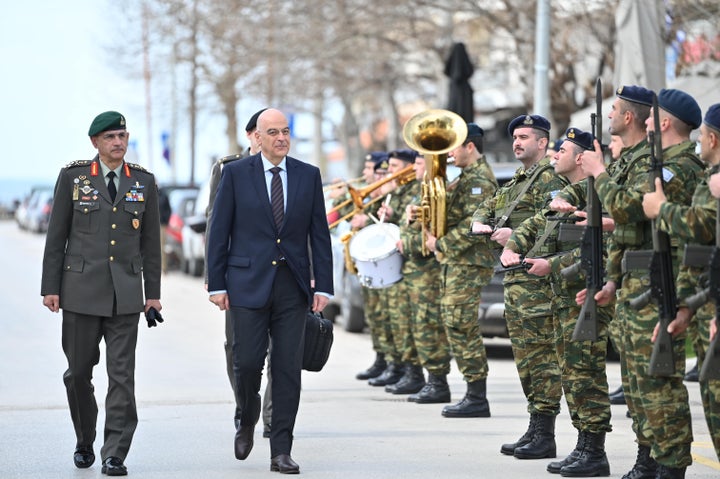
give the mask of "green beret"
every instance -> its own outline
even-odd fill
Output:
[[[108,130],[126,130],[126,121],[124,116],[118,112],[114,111],[108,111],[102,113],[95,117],[89,128],[88,135],[91,137]]]

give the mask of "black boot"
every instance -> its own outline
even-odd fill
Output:
[[[419,392],[425,385],[425,379],[422,367],[418,365],[407,364],[404,370],[404,374],[397,383],[388,385],[385,386],[385,391],[394,394],[411,394]]]
[[[519,459],[533,459],[552,458],[556,457],[556,445],[554,432],[556,415],[538,415],[537,421],[535,425],[533,436],[529,443],[514,450],[514,456]]]
[[[578,435],[578,439],[574,450],[565,458],[561,461],[556,461],[549,463],[546,469],[549,472],[555,474],[559,474],[563,467],[573,463],[579,458],[581,453],[584,448],[585,442],[587,438],[587,434],[583,431],[579,431]]]
[[[577,460],[574,462],[563,467],[560,472],[561,476],[566,477],[604,477],[610,475],[610,469],[608,460],[604,449],[605,439],[605,433],[595,433],[585,432],[584,446]]]
[[[376,377],[368,380],[368,384],[372,386],[385,386],[389,384],[393,384],[399,381],[403,374],[403,370],[397,363],[393,362],[389,362],[386,368],[383,373]]]
[[[698,363],[696,362],[694,366],[684,375],[684,381],[693,382],[698,382],[699,378]]]
[[[374,362],[367,370],[360,372],[356,375],[356,379],[361,380],[366,380],[377,377],[386,369],[387,363],[385,359],[383,354],[377,352],[376,358]]]
[[[527,444],[532,440],[535,425],[537,421],[538,414],[531,414],[528,428],[526,431],[516,442],[503,444],[501,447],[501,453],[507,455],[514,455],[514,450]]]
[[[650,447],[646,446],[638,445],[638,450],[636,462],[631,470],[621,478],[624,479],[655,479],[658,467],[658,465],[654,459],[650,457]]]
[[[454,405],[444,407],[441,414],[445,417],[458,417],[462,418],[469,417],[490,417],[489,405],[486,396],[486,379],[479,380],[467,383],[467,391],[465,397],[458,403]]]
[[[447,380],[446,375],[434,375],[428,372],[428,381],[425,387],[419,392],[408,397],[408,401],[415,402],[420,404],[443,403],[448,403],[451,399],[451,395]]]
[[[610,404],[618,405],[622,404],[626,404],[626,402],[623,388],[621,385],[617,390],[609,394],[609,398]]]
[[[656,479],[684,479],[685,475],[686,467],[675,468],[662,465],[658,465]]]

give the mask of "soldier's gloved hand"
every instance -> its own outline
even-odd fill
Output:
[[[154,307],[150,307],[148,311],[145,314],[146,319],[148,324],[148,328],[157,326],[157,323],[162,323],[164,320],[162,316],[159,311],[157,311]]]

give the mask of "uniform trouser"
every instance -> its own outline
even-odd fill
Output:
[[[395,348],[401,361],[407,364],[416,365],[420,364],[411,326],[412,320],[412,308],[408,299],[409,289],[408,284],[404,279],[387,288],[388,310]]]
[[[226,311],[225,316],[225,331],[226,339],[224,345],[226,360],[226,366],[227,372],[233,393],[236,402],[235,419],[239,421],[241,417],[240,405],[237,400],[237,388],[233,365],[233,355],[232,351],[234,339],[233,325],[231,317],[230,311]],[[271,368],[269,363],[270,358],[268,355],[268,360],[266,388],[264,393],[263,400],[262,411],[263,423],[266,428],[270,428],[271,424],[272,408],[271,392],[272,388],[272,383]]]
[[[441,309],[443,322],[452,353],[465,382],[473,382],[488,378],[488,362],[478,319],[478,315],[481,290],[491,279],[492,269],[472,265],[454,264],[443,264],[441,273],[442,283]]]
[[[699,385],[706,421],[717,457],[720,459],[720,380],[701,381]],[[697,325],[697,341],[695,348],[698,359],[698,367],[702,368],[708,350],[710,345],[709,338],[709,330],[710,320],[715,316],[715,307],[713,303],[709,303],[698,310],[693,320]]]
[[[523,391],[528,402],[528,410],[529,414],[558,415],[560,408],[560,399],[562,395],[561,374],[554,339],[554,332],[552,314],[550,310],[551,295],[548,279],[534,281],[506,282],[504,286],[505,315],[515,361]]]
[[[101,458],[117,457],[124,461],[127,456],[138,421],[134,390],[135,352],[137,340],[139,313],[109,317],[90,316],[63,310],[62,337],[62,346],[68,361],[68,368],[63,377],[66,388],[70,411],[77,439],[77,446],[91,446],[95,440],[98,409],[92,382],[93,367],[98,364],[100,355],[99,342],[104,338],[106,346],[106,366],[108,378],[108,388],[105,404],[106,413],[104,435],[104,443],[101,450]]]
[[[233,354],[237,388],[237,396],[241,411],[241,426],[254,426],[259,419],[261,406],[259,392],[263,367],[268,350],[269,342],[273,344],[270,363],[273,377],[272,398],[273,407],[271,423],[270,446],[271,458],[281,454],[290,454],[293,442],[293,433],[300,397],[301,371],[306,317],[308,309],[307,297],[295,280],[288,266],[280,266],[277,271],[268,303],[264,307],[255,309],[230,307],[234,326],[234,339]]]
[[[683,382],[685,363],[685,344],[686,336],[682,334],[672,340],[675,363],[675,373],[669,377],[650,376],[649,371],[649,364],[653,346],[651,340],[653,331],[659,319],[658,307],[652,302],[640,310],[635,310],[628,305],[630,300],[648,290],[649,282],[646,276],[641,279],[640,274],[629,273],[623,276],[622,287],[618,291],[616,311],[616,318],[623,322],[624,337],[623,356],[626,363],[629,388],[633,404],[633,428],[636,433],[638,443],[652,446],[652,454],[658,463],[671,467],[683,467],[691,464],[690,446],[693,439],[687,389]]]
[[[412,279],[409,283],[408,299],[412,309],[412,321],[411,325],[415,345],[420,363],[429,373],[438,376],[447,375],[450,371],[450,348],[444,326],[441,318],[440,295],[440,265],[432,258],[432,263],[412,274]],[[411,276],[406,273],[405,280]]]
[[[363,300],[365,320],[368,326],[371,338],[373,350],[377,353],[384,354],[384,352],[381,340],[384,333],[382,330],[382,324],[379,324],[377,316],[378,301],[379,301],[377,290],[376,290],[363,286],[361,288]]]
[[[401,356],[395,345],[393,330],[389,311],[390,305],[388,290],[390,288],[383,288],[381,289],[376,289],[378,301],[377,302],[377,308],[375,314],[375,319],[379,325],[378,330],[380,334],[379,340],[386,360],[392,362],[401,363]]]
[[[593,433],[608,432],[612,430],[610,423],[611,414],[606,371],[606,363],[608,332],[608,325],[610,318],[610,307],[598,308],[597,321],[597,340],[572,341],[572,337],[581,309],[574,301],[575,288],[563,292],[563,296],[557,296],[553,303],[555,338],[562,379],[562,385],[573,426],[578,430]]]

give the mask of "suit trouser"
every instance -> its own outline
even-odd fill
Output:
[[[103,317],[84,315],[63,310],[62,339],[62,346],[68,361],[68,368],[63,377],[67,392],[69,407],[76,434],[78,446],[91,446],[95,440],[98,409],[92,382],[93,367],[98,364],[100,355],[99,343],[104,337],[106,345],[106,365],[108,377],[108,389],[105,403],[106,415],[104,435],[104,443],[101,450],[102,459],[113,456],[124,460],[127,456],[138,421],[134,390],[135,352],[138,330],[139,313],[109,317]]]
[[[272,392],[272,411],[270,443],[271,457],[291,453],[294,426],[299,404],[306,315],[308,310],[307,298],[287,266],[279,266],[268,302],[264,307],[256,309],[231,307],[234,330],[233,352],[238,401],[241,409],[241,425],[256,425],[260,415],[260,390],[262,372],[269,343],[268,330],[273,344],[270,363],[273,381]]]
[[[232,352],[234,339],[233,324],[230,311],[226,311],[225,318],[225,330],[226,340],[224,344],[226,359],[226,367],[228,376],[236,403],[235,417],[236,421],[240,421],[241,415],[240,406],[237,400],[237,392],[236,381],[233,364],[233,354]],[[272,387],[272,376],[270,367],[268,363],[267,376],[267,382],[262,404],[262,412],[263,422],[266,429],[270,429],[271,425],[272,407],[271,393]]]

